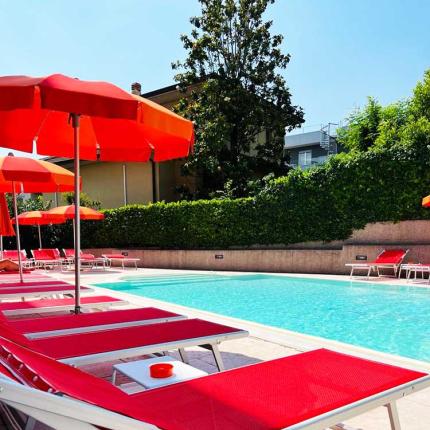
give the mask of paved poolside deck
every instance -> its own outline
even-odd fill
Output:
[[[97,293],[107,294],[127,300],[131,307],[138,306],[155,306],[176,312],[184,313],[191,317],[198,317],[243,328],[250,332],[250,337],[237,340],[228,341],[221,344],[220,348],[226,368],[231,368],[290,355],[303,351],[320,347],[326,347],[397,365],[416,368],[430,372],[430,364],[339,343],[245,321],[213,314],[159,301],[136,296],[121,292],[96,288]],[[403,430],[430,430],[430,388],[398,401],[398,405],[401,424]],[[198,271],[151,269],[131,269],[124,271],[114,270],[86,272],[82,273],[82,283],[86,285],[103,282],[113,282],[125,275],[130,276],[150,276],[183,273],[209,273]],[[388,415],[385,408],[379,408],[344,423],[357,429],[368,430],[390,430]],[[190,364],[209,373],[215,373],[216,369],[211,353],[198,347],[187,349]],[[86,370],[109,379],[113,368],[111,363],[106,365],[99,365],[87,366]],[[73,281],[73,273],[52,272],[52,275],[65,280]],[[321,277],[333,279],[348,280],[347,276],[323,275],[294,275],[288,276],[302,276]],[[388,278],[379,278],[371,281],[405,284],[405,281]],[[428,288],[426,282],[423,287]]]

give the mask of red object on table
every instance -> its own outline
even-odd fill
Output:
[[[173,375],[173,365],[169,363],[157,363],[150,366],[150,376],[154,378],[165,378],[169,377]]]

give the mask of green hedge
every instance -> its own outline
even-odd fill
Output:
[[[342,155],[331,158],[326,164],[308,171],[294,170],[288,176],[275,180],[255,198],[231,200],[215,200],[137,205],[105,210],[106,220],[101,222],[82,222],[82,247],[117,247],[122,248],[145,247],[193,249],[200,248],[206,249],[260,245],[290,244],[307,241],[326,241],[347,239],[354,229],[361,228],[370,222],[430,218],[430,210],[421,207],[421,198],[430,193],[430,149],[426,146],[415,148],[398,147],[354,155]],[[58,246],[72,246],[71,227],[66,226],[67,232],[55,229],[55,239],[49,239],[50,243],[59,238]]]

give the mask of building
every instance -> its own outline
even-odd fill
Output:
[[[88,194],[91,199],[101,201],[101,208],[114,208],[129,204],[144,204],[159,201],[173,201],[178,200],[180,196],[177,191],[178,187],[185,186],[192,187],[192,179],[181,176],[181,166],[184,160],[175,160],[159,163],[152,162],[142,163],[137,162],[127,163],[88,161],[82,160],[80,164],[81,174],[83,184],[82,191]],[[142,94],[140,84],[134,83],[131,88],[132,92],[160,104],[170,109],[182,96],[175,85],[168,86],[157,90]],[[49,157],[45,159],[73,171],[73,160],[59,157]],[[63,204],[58,195],[47,195],[47,198],[54,200],[57,204]]]
[[[305,128],[285,136],[285,144],[284,148],[290,160],[289,164],[293,167],[299,167],[305,169],[315,165],[321,164],[326,161],[329,156],[343,151],[343,149],[336,139],[336,131],[339,125],[330,123],[314,131],[305,131]]]

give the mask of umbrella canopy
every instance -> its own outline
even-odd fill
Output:
[[[17,217],[19,225],[24,225],[37,226],[38,228],[39,247],[42,248],[42,243],[41,232],[40,225],[59,224],[65,222],[64,217],[58,215],[54,215],[50,214],[46,211],[27,211],[29,212],[24,212],[18,215]],[[16,223],[15,217],[11,222]]]
[[[3,236],[15,236],[15,232],[13,228],[11,220],[5,195],[4,193],[0,193],[0,251],[1,259],[3,259]]]
[[[46,212],[49,216],[58,217],[65,219],[75,219],[75,209],[76,211],[75,205],[68,205],[66,206],[62,206],[53,208]],[[80,219],[85,220],[104,220],[104,214],[95,210],[91,208],[79,206],[79,215]]]
[[[9,156],[2,156],[0,159],[0,191],[12,192],[14,187],[16,192],[24,192],[28,193],[43,192],[57,192],[72,191],[74,188],[74,174],[70,171],[57,165],[41,160],[23,157]]]
[[[15,232],[10,218],[9,211],[5,195],[4,193],[0,193],[0,235],[3,236],[15,236]]]
[[[40,225],[59,224],[64,222],[66,220],[62,216],[49,213],[49,211],[27,211],[29,212],[24,212],[18,215],[18,221],[20,225],[32,225],[30,226]],[[13,218],[11,222],[15,223],[15,218]]]
[[[430,207],[430,195],[425,197],[422,200],[422,206],[425,207]]]
[[[8,156],[4,157],[0,157],[0,171],[5,183],[10,182],[13,196],[14,212],[16,223],[16,231],[20,278],[20,281],[23,282],[21,259],[20,237],[19,226],[18,212],[16,196],[16,187],[19,186],[21,191],[30,192],[43,191],[44,192],[69,191],[75,188],[79,184],[79,180],[75,181],[73,173],[61,167],[42,160],[32,159],[23,157]]]
[[[33,145],[35,141],[38,154],[68,157],[74,158],[75,188],[75,230],[74,234],[75,250],[75,312],[80,313],[80,259],[79,164],[79,159],[110,161],[148,161],[152,156],[155,162],[188,156],[194,142],[193,123],[165,109],[144,99],[137,98],[110,83],[82,81],[58,74],[46,77],[36,78],[24,76],[10,76],[0,77],[0,140],[3,146],[29,152],[33,152]]]
[[[0,141],[8,147],[27,152],[33,152],[33,141],[36,141],[38,154],[74,158],[73,130],[70,126],[69,113],[80,114],[80,158],[88,160],[117,161],[148,161],[152,152],[154,161],[160,161],[187,156],[193,144],[194,136],[192,122],[180,117],[164,107],[138,96],[134,96],[109,83],[83,81],[58,74],[45,77],[35,78],[24,76],[10,76],[0,77]]]

